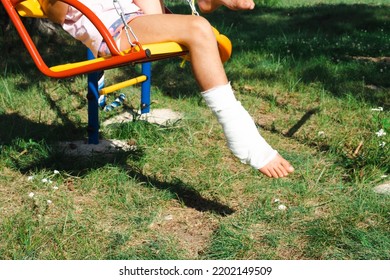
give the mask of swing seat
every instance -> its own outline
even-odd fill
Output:
[[[119,50],[109,32],[98,17],[94,14],[84,5],[76,0],[61,0],[74,7],[87,16],[101,34],[110,51],[111,56],[94,58],[94,59],[51,66],[47,66],[40,54],[21,20],[21,17],[46,18],[38,0],[0,0],[3,4],[32,58],[39,70],[47,76],[55,78],[64,78],[122,66],[130,63],[134,64],[164,59],[172,57],[184,56],[189,52],[185,47],[175,42],[169,42],[149,44],[142,45],[138,43],[131,50],[123,51]],[[232,48],[230,41],[227,37],[221,34],[214,28],[214,32],[218,42],[219,51],[223,62],[227,61],[230,57]]]

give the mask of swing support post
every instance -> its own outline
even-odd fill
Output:
[[[87,78],[88,82],[87,103],[88,101],[88,129],[87,127],[88,135],[88,144],[99,144],[99,121],[98,100],[99,96],[98,87],[98,72],[89,73]],[[95,58],[90,49],[87,49],[87,58],[90,60]]]
[[[98,101],[99,97],[98,82],[98,72],[93,72],[88,74],[87,78],[88,86],[87,98],[88,104],[88,144],[99,144],[99,110]],[[143,76],[145,79],[141,84],[141,114],[150,113],[151,93],[151,88],[152,62],[144,62],[141,69]],[[87,53],[87,59],[94,59],[94,56],[88,48]]]
[[[141,83],[141,114],[148,113],[150,112],[151,94],[151,74],[152,76],[151,69],[151,62],[144,62],[146,63],[142,63],[142,74],[146,76],[147,80]]]

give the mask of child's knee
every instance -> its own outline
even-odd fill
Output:
[[[214,38],[214,33],[213,33],[211,25],[208,20],[203,17],[199,16],[195,16],[197,17],[192,17],[190,27],[190,31],[193,36],[195,36],[198,40],[201,39],[209,39]]]

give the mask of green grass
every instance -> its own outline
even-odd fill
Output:
[[[295,174],[281,180],[271,180],[237,161],[227,148],[221,128],[201,98],[189,67],[179,68],[180,60],[158,61],[153,66],[153,108],[169,108],[184,113],[184,118],[180,122],[164,127],[139,121],[102,127],[101,132],[103,138],[126,140],[136,144],[138,150],[117,154],[112,157],[68,158],[55,148],[56,142],[85,139],[87,118],[85,77],[60,80],[49,79],[38,72],[13,28],[1,29],[0,46],[1,56],[0,93],[0,259],[317,259],[390,259],[390,196],[374,193],[374,187],[389,180],[389,109],[390,85],[388,43],[390,39],[390,8],[385,1],[332,1],[258,1],[255,11],[233,12],[223,8],[206,17],[222,32],[227,34],[234,46],[232,59],[224,65],[238,98],[252,115],[265,139],[296,167]],[[35,34],[41,49],[50,63],[83,56],[77,43],[63,43],[69,37],[47,38]],[[135,72],[136,66],[106,71],[107,81],[117,81]],[[125,108],[139,108],[138,86],[124,90],[128,97]],[[189,13],[190,9],[179,1],[170,4],[175,12]],[[113,112],[99,114],[102,122],[124,111],[123,107]],[[388,134],[378,137],[380,129]],[[279,205],[286,205],[286,210],[279,210]]]

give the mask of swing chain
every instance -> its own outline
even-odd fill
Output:
[[[131,27],[128,24],[125,18],[124,11],[124,10],[119,0],[113,0],[113,4],[124,25],[124,28],[127,39],[129,43],[132,47],[134,47],[138,44],[133,43],[132,41],[129,32],[133,36],[136,42],[138,42],[138,39]]]
[[[192,13],[194,15],[199,16],[199,14],[197,10],[196,11],[195,2],[194,0],[186,0],[190,7],[191,7]]]

